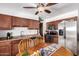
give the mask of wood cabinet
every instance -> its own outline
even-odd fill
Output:
[[[11,16],[7,15],[4,15],[0,14],[0,29],[4,30],[5,29],[11,29],[12,27],[11,20]]]
[[[30,29],[39,29],[39,21],[30,19],[17,17],[12,17],[13,23],[13,27],[28,27]]]
[[[28,27],[30,29],[39,29],[39,21],[31,19],[24,18],[12,16],[0,14],[0,31],[2,29],[3,31],[3,29],[7,30],[12,28],[15,27]]]
[[[0,56],[10,56],[11,54],[11,42],[7,41],[0,41]]]
[[[18,49],[18,45],[20,41],[21,40],[13,40],[11,43],[11,55],[14,56],[19,52]]]
[[[10,40],[0,41],[0,56],[17,56],[15,55],[19,52],[18,49],[18,45],[20,41],[20,39],[18,40],[16,39],[12,40],[14,39]]]
[[[58,29],[58,24],[63,20],[57,20],[55,21],[47,22],[46,26],[47,24],[47,30],[49,26],[53,26],[55,28],[53,29]]]
[[[39,29],[39,21],[35,20],[34,23],[34,27],[35,29]]]
[[[29,23],[28,27],[29,29],[33,29],[33,20],[30,20],[29,18]]]
[[[16,17],[12,17],[13,23],[13,27],[27,27],[28,25],[28,20],[24,18]]]
[[[29,20],[29,24],[28,28],[31,29],[39,29],[39,21],[35,20]]]

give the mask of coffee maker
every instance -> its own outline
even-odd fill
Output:
[[[8,32],[7,33],[7,39],[11,39],[12,37],[12,33]]]

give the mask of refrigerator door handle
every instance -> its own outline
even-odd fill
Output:
[[[66,39],[66,27],[64,27],[64,39]]]

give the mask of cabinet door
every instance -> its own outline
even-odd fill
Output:
[[[20,26],[24,27],[28,27],[28,20],[24,18],[21,18],[20,21]]]
[[[29,29],[39,29],[39,22],[36,20],[29,20]]]
[[[29,19],[29,23],[28,27],[29,29],[33,29],[33,25],[34,25],[32,20]]]
[[[24,24],[27,28],[29,25],[29,20],[28,19],[24,19]]]
[[[0,14],[0,29],[3,29],[1,30],[6,29],[11,29],[11,16],[5,15]]]
[[[28,25],[28,23],[26,19],[18,17],[12,17],[13,21],[13,27],[27,27]]]
[[[39,29],[39,21],[34,21],[34,25],[35,29]]]
[[[0,42],[0,56],[10,56],[11,54],[11,45],[9,41],[2,41],[4,42]]]
[[[20,18],[18,17],[12,17],[13,21],[13,27],[19,27],[20,25]]]
[[[14,56],[19,52],[18,47],[18,43],[19,45],[20,40],[14,40],[13,42],[12,40],[11,51],[11,55]]]

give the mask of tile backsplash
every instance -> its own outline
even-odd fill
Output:
[[[20,36],[22,31],[22,35],[28,35],[37,34],[38,30],[33,29],[29,29],[26,27],[15,27],[11,30],[0,30],[0,37],[6,37],[7,36],[7,32],[12,32],[12,36]]]

